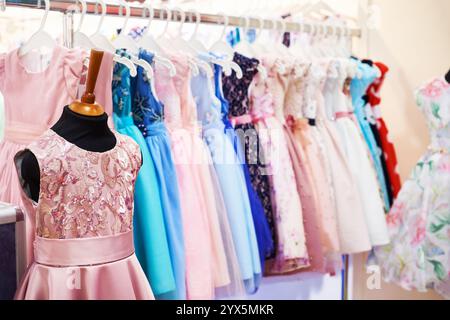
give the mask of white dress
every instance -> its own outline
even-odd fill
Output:
[[[344,87],[345,81],[348,77],[352,77],[352,62],[348,60],[341,60],[332,62],[332,67],[336,69],[336,80],[333,87],[327,87],[326,101],[330,101],[329,109],[333,110],[336,126],[340,135],[341,141],[354,180],[358,188],[366,223],[368,227],[369,235],[372,246],[378,246],[388,244],[389,240],[383,204],[378,187],[377,178],[369,156],[369,152],[357,125],[356,120],[353,114],[353,107],[351,101],[351,97],[344,94]]]

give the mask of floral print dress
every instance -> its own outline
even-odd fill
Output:
[[[418,105],[426,116],[431,136],[431,143],[425,155],[419,160],[410,177],[405,183],[387,218],[388,226],[392,244],[377,249],[376,253],[382,268],[386,281],[393,282],[408,290],[415,289],[419,291],[425,291],[429,288],[433,288],[446,298],[450,300],[450,282],[449,278],[450,266],[450,85],[443,78],[438,78],[421,87],[417,92],[416,96]]]

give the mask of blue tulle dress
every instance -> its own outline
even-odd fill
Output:
[[[229,106],[228,101],[224,98],[222,90],[222,67],[218,65],[214,65],[215,93],[216,97],[221,101],[221,107],[222,121],[225,126],[225,131],[230,140],[233,144],[239,160],[242,165],[249,199],[256,233],[262,270],[264,270],[265,260],[267,256],[270,256],[274,249],[274,245],[269,225],[267,221],[261,201],[252,185],[250,175],[241,146],[242,146],[241,142],[232,125],[228,117]]]
[[[142,134],[134,124],[131,112],[130,79],[129,69],[124,65],[117,63],[114,67],[112,84],[113,108],[113,116],[115,128],[119,133],[129,136],[139,144],[142,153],[143,163],[138,175],[135,186],[134,215],[134,241],[137,257],[149,281],[154,294],[159,295],[175,290],[175,280],[172,269],[169,249],[161,204],[161,199],[156,171],[145,140]]]
[[[225,126],[221,119],[221,105],[219,100],[215,97],[212,79],[208,78],[205,72],[201,72],[191,79],[191,90],[197,105],[198,118],[201,123],[203,137],[211,153],[215,169],[225,202],[240,269],[247,290],[250,294],[256,290],[262,272],[255,229],[243,171],[232,144],[224,132]]]
[[[133,99],[132,108],[134,121],[144,136],[151,157],[155,167],[157,179],[157,187],[160,192],[161,201],[164,217],[165,227],[172,265],[172,271],[175,277],[176,287],[175,291],[156,297],[162,299],[186,299],[184,242],[183,237],[183,228],[177,178],[170,147],[171,142],[163,120],[163,105],[156,99],[149,80],[145,71],[142,67],[137,67],[137,77],[131,79],[131,92]],[[139,58],[144,60],[151,64],[153,63],[153,55],[141,49],[139,54]]]

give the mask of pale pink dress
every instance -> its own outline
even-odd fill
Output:
[[[295,271],[309,266],[309,258],[307,250],[301,200],[297,189],[297,185],[283,125],[277,118],[276,113],[283,114],[283,107],[284,91],[280,85],[278,72],[280,61],[271,57],[260,59],[268,71],[268,78],[264,79],[261,74],[257,74],[250,86],[249,92],[251,109],[251,114],[270,168],[269,177],[271,185],[271,194],[276,234],[276,257],[266,263],[266,273],[271,274],[277,274]]]
[[[299,61],[295,61],[292,66],[289,83],[286,92],[284,104],[284,113],[286,120],[287,133],[292,141],[291,156],[302,202],[308,252],[310,256],[311,266],[306,270],[316,272],[329,273],[335,273],[333,263],[327,260],[331,255],[339,252],[339,243],[334,196],[329,177],[331,174],[328,170],[318,146],[312,135],[313,128],[304,117],[303,113],[304,93],[310,63],[303,63]]]
[[[306,102],[304,108],[304,112],[307,117],[316,119],[317,137],[322,140],[324,149],[327,157],[332,179],[332,185],[334,190],[340,251],[345,254],[349,254],[367,251],[371,249],[371,244],[358,189],[351,173],[343,148],[343,144],[340,139],[340,135],[334,123],[328,118],[326,113],[323,93],[324,87],[328,78],[328,61],[315,61],[310,70],[305,94]]]
[[[213,274],[215,287],[222,287],[230,284],[230,276],[227,264],[227,258],[225,252],[224,239],[220,225],[221,217],[227,216],[222,193],[218,182],[210,152],[204,141],[201,137],[201,129],[199,126],[197,114],[197,107],[192,94],[191,87],[191,71],[189,65],[187,56],[182,56],[174,55],[171,60],[175,65],[177,73],[174,79],[175,88],[180,98],[181,106],[181,115],[183,122],[183,127],[186,131],[191,142],[192,147],[190,157],[193,172],[195,172],[195,181],[199,189],[203,208],[206,210],[212,241]]]
[[[154,299],[150,286],[134,252],[133,233],[134,185],[142,162],[139,146],[130,138],[114,132],[117,140],[115,147],[107,152],[93,152],[82,149],[64,139],[50,129],[27,147],[35,155],[40,167],[40,191],[38,203],[31,200],[22,191],[23,201],[27,209],[29,227],[33,229],[33,241],[34,251],[33,262],[28,268],[16,293],[15,299],[47,300],[102,299]],[[20,155],[16,159],[20,177]]]
[[[199,131],[192,119],[196,119],[195,108],[190,100],[193,95],[189,96],[190,76],[187,60],[174,55],[171,60],[176,65],[177,75],[171,79],[166,69],[160,65],[156,64],[155,77],[155,86],[158,97],[164,106],[164,118],[172,142],[171,146],[180,190],[180,198],[183,220],[186,262],[186,283],[188,299],[214,299],[214,287],[225,285],[229,282],[229,278],[217,214],[215,203],[216,196],[213,191],[211,176],[209,180],[203,178],[209,175],[209,166],[212,162],[203,149],[203,143],[199,136]]]
[[[68,49],[57,45],[53,50],[50,63],[45,69],[39,72],[31,72],[27,70],[35,69],[37,63],[36,56],[27,56],[19,58],[17,48],[6,54],[0,54],[0,90],[4,98],[5,108],[5,138],[0,144],[0,201],[22,206],[20,187],[14,165],[13,157],[16,153],[41,135],[58,120],[61,115],[64,106],[69,104],[77,98],[78,84],[82,75],[83,61],[87,56],[86,52],[76,49]],[[107,113],[112,114],[111,84],[112,76],[112,55],[105,53],[103,60],[101,70],[97,81],[98,85],[96,92],[97,100],[103,104]],[[29,262],[32,248],[28,247],[27,261]],[[31,236],[32,230],[27,229],[27,235]],[[32,244],[28,240],[26,244]]]

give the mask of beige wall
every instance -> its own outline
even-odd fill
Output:
[[[429,139],[425,121],[415,104],[413,92],[416,87],[433,76],[445,74],[450,67],[450,0],[371,0],[372,5],[378,5],[381,10],[381,18],[379,30],[369,32],[368,41],[368,50],[370,58],[379,60],[387,64],[391,70],[382,92],[382,107],[383,115],[390,130],[390,135],[396,147],[399,163],[399,171],[403,179],[407,178],[418,159],[426,149]],[[366,289],[366,282],[367,276],[364,270],[364,257],[357,257],[355,261],[354,298],[359,299],[439,299],[434,293],[420,294],[416,292],[407,292],[394,285],[382,284],[382,290],[370,291]]]

